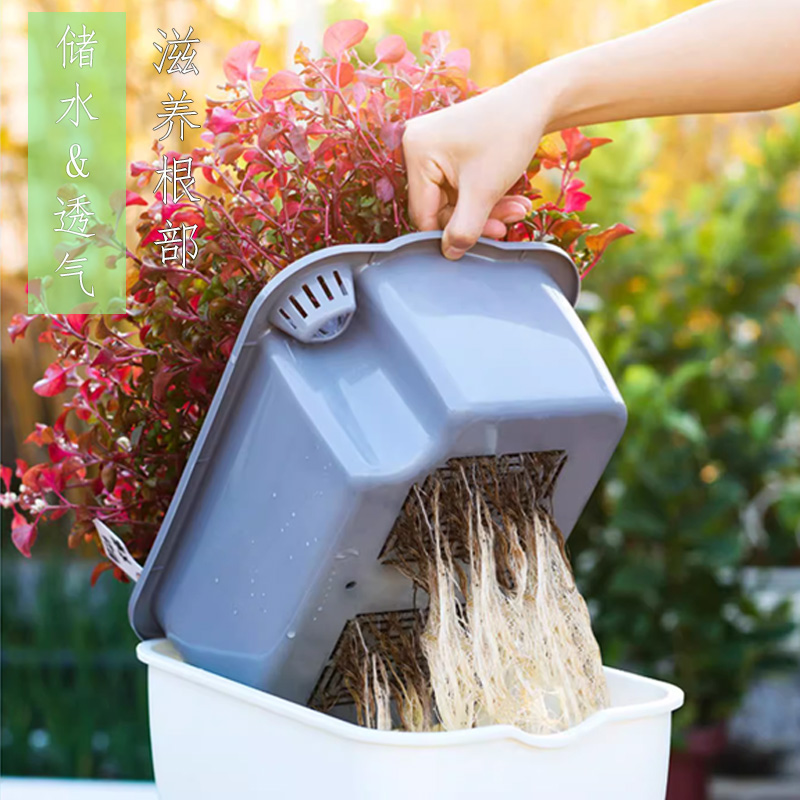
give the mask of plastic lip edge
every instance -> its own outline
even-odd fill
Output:
[[[600,710],[572,729],[552,734],[531,734],[511,725],[495,725],[456,731],[426,732],[381,731],[362,727],[327,715],[195,667],[172,656],[159,652],[158,647],[167,640],[149,640],[138,645],[136,649],[137,658],[151,669],[161,670],[200,686],[226,695],[234,699],[338,736],[368,744],[402,746],[448,746],[509,739],[540,749],[559,749],[575,744],[595,730],[610,724],[657,716],[670,713],[684,705],[684,691],[671,684],[604,666],[605,674],[622,676],[634,683],[660,689],[664,695],[658,699]]]
[[[374,256],[389,254],[414,244],[442,240],[442,231],[431,231],[406,234],[386,242],[365,244],[337,245],[311,253],[292,263],[269,281],[256,298],[247,317],[272,313],[274,304],[282,299],[281,291],[292,280],[302,273],[316,269],[325,263],[338,260],[345,256],[367,256],[361,262],[349,265],[354,269],[372,260]],[[547,253],[561,260],[571,274],[567,285],[556,281],[573,306],[577,303],[580,287],[580,275],[568,253],[555,245],[538,241],[504,242],[481,237],[476,244],[466,255],[472,253],[491,258],[501,254],[511,261],[522,261],[527,253]],[[253,321],[246,319],[242,330],[248,330]]]
[[[129,623],[138,637],[143,640],[162,637],[165,632],[155,616],[153,609],[154,596],[158,589],[158,582],[169,560],[172,544],[165,546],[175,519],[183,505],[184,495],[191,491],[195,465],[205,457],[205,447],[216,444],[216,436],[210,433],[217,415],[225,410],[227,390],[243,348],[265,334],[255,323],[271,314],[273,305],[282,297],[281,289],[300,272],[320,266],[324,262],[351,256],[353,272],[370,262],[374,256],[391,253],[409,246],[442,240],[442,231],[409,233],[383,243],[343,244],[313,252],[294,262],[269,281],[256,297],[246,315],[228,363],[216,391],[207,415],[190,455],[138,581],[134,586],[128,606]],[[570,256],[561,248],[542,242],[501,242],[481,237],[470,252],[489,258],[496,258],[500,254],[511,262],[524,262],[526,254],[546,254],[554,266],[560,260],[559,269],[548,268],[548,272],[572,305],[576,304],[580,290],[580,275]],[[556,272],[564,276],[564,281],[558,279]]]

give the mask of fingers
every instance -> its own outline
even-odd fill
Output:
[[[438,218],[440,210],[446,203],[446,199],[439,184],[431,179],[420,170],[416,169],[408,172],[409,198],[409,215],[416,228],[422,231],[435,230],[439,228]]]
[[[467,250],[473,246],[483,231],[494,204],[482,191],[467,182],[459,186],[457,200],[452,215],[446,225],[442,240],[442,251],[446,258],[457,259],[464,255]]]
[[[426,163],[424,156],[424,135],[418,132],[419,120],[412,120],[406,128],[403,138],[403,147],[407,170],[409,198],[408,203],[410,220],[421,231],[438,229],[438,215],[441,208],[446,204],[447,200],[443,191],[446,181],[438,166],[434,163]]]
[[[500,199],[495,205],[490,214],[491,217],[507,224],[512,224],[521,221],[532,210],[532,202],[527,198],[520,195],[509,195]]]
[[[495,204],[480,234],[488,238],[501,239],[508,233],[508,226],[521,221],[532,210],[532,202],[527,198],[520,195],[510,195],[502,198]],[[439,229],[446,229],[454,211],[454,206],[448,203],[438,212],[437,219]]]
[[[508,227],[522,220],[531,210],[531,202],[521,194],[498,197],[490,187],[491,182],[477,176],[475,171],[455,168],[447,154],[436,154],[436,148],[432,148],[430,131],[426,135],[424,125],[431,122],[432,117],[424,116],[408,123],[404,133],[403,147],[408,176],[409,214],[412,223],[421,231],[443,229],[442,252],[449,259],[459,259],[482,235],[493,238],[502,238],[508,233]]]

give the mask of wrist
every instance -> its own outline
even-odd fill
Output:
[[[511,80],[508,84],[514,84],[515,101],[524,116],[523,122],[525,134],[537,138],[577,124],[574,120],[579,113],[578,101],[584,94],[580,85],[581,70],[576,69],[573,57],[564,56],[535,66]]]

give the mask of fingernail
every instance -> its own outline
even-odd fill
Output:
[[[509,205],[507,213],[500,218],[500,221],[507,224],[519,221],[525,218],[530,209],[526,209],[520,202]]]
[[[444,249],[443,253],[446,258],[452,260],[458,260],[463,256],[466,251],[451,247],[448,247]]]

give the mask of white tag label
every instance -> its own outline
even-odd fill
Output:
[[[142,571],[141,565],[132,557],[124,543],[115,533],[102,522],[98,520],[94,520],[95,527],[99,535],[105,552],[110,561],[124,572],[134,583],[140,578]]]

